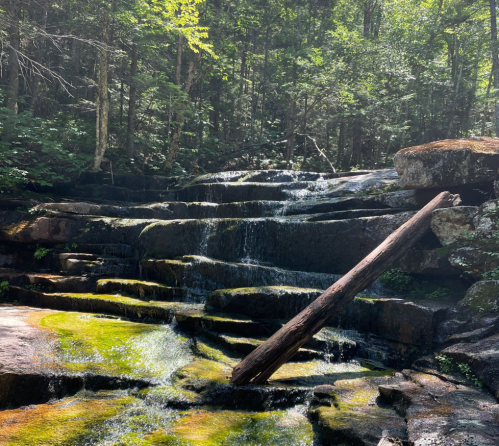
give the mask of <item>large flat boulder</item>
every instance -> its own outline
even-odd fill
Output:
[[[499,434],[499,406],[494,398],[489,394],[482,390],[448,382],[433,375],[406,370],[402,372],[408,379],[395,385],[380,385],[379,390],[383,399],[394,405],[398,413],[406,419],[409,444],[417,446],[436,445],[454,446],[473,445],[488,446],[496,445]]]
[[[477,183],[496,179],[499,163],[499,138],[478,137],[468,139],[444,140],[407,148],[400,151],[394,156],[394,165],[400,177],[400,186],[405,189],[421,189]]]

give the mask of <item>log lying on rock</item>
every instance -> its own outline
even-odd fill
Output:
[[[432,213],[435,209],[456,206],[461,203],[459,195],[453,195],[448,192],[442,192],[408,221],[394,232],[379,246],[343,277],[329,288],[318,298],[242,361],[234,367],[231,382],[237,385],[252,383],[259,384],[266,382],[274,372],[282,366],[304,344],[333,318],[360,292],[366,288],[390,267],[430,229],[430,225]]]

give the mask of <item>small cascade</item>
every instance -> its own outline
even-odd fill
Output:
[[[402,444],[407,441],[411,425],[394,409],[401,407],[396,396],[407,391],[425,393],[430,379],[441,379],[427,356],[440,338],[447,341],[458,326],[462,336],[479,336],[485,326],[469,324],[455,304],[464,287],[454,266],[446,264],[441,246],[430,238],[418,247],[418,255],[403,260],[404,270],[431,275],[444,264],[446,271],[445,288],[424,288],[433,296],[449,295],[435,303],[424,297],[394,292],[377,280],[309,341],[262,386],[235,387],[228,382],[233,367],[322,294],[423,205],[427,195],[398,190],[395,170],[352,172],[333,174],[277,170],[248,172],[226,172],[181,178],[114,177],[117,186],[88,184],[67,188],[71,201],[29,203],[30,213],[17,210],[19,202],[6,206],[0,220],[0,283],[8,282],[8,291],[0,290],[0,446],[57,444],[74,446],[161,445],[218,445],[315,446],[351,443],[376,446],[386,429]],[[481,389],[473,389],[463,378],[454,386],[496,413],[498,405]],[[465,422],[478,427],[482,411],[466,406]],[[451,410],[445,404],[445,413],[431,406],[427,421],[443,416],[449,424]],[[499,434],[498,421],[487,420],[490,432]],[[423,362],[417,371],[408,369],[418,357]]]

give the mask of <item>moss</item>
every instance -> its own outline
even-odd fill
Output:
[[[141,307],[148,308],[155,307],[167,310],[175,311],[187,308],[192,308],[201,309],[202,305],[187,304],[179,302],[163,302],[144,300],[119,295],[84,293],[51,293],[46,296],[58,298],[57,297],[76,300],[82,299],[85,300],[89,300],[114,302],[120,304],[133,307]]]
[[[202,358],[193,361],[178,371],[174,380],[174,385],[181,388],[181,389],[201,392],[216,384],[228,384],[232,368],[222,363]]]
[[[252,446],[263,445],[270,446],[311,444],[313,440],[313,434],[311,426],[303,415],[292,411],[272,411],[256,413],[226,411],[216,412],[200,410],[186,413],[184,417],[178,419],[171,430],[177,439],[186,442],[182,444],[205,446],[226,445],[245,445]]]
[[[75,313],[56,313],[42,318],[40,322],[41,326],[54,331],[58,334],[58,349],[64,368],[74,372],[89,372],[140,378],[167,380],[173,371],[189,362],[191,358],[186,340],[175,334],[170,326],[163,326],[134,323],[115,319],[101,318]]]
[[[41,405],[34,407],[5,411],[0,411],[0,443],[4,446],[26,446],[77,445],[79,439],[91,435],[97,425],[114,416],[125,406],[131,404],[132,398],[120,396],[110,398],[70,398],[54,404]]]
[[[203,338],[202,340],[196,340],[195,347],[195,351],[196,355],[209,360],[216,361],[223,364],[228,366],[233,367],[241,360],[241,355],[236,354],[232,352],[228,352],[224,349],[210,341]]]
[[[138,397],[145,400],[149,404],[165,406],[173,404],[177,405],[182,404],[187,404],[192,405],[198,403],[201,399],[200,395],[191,391],[180,389],[172,385],[162,385],[160,386],[152,387],[141,390],[135,394]]]
[[[340,381],[383,376],[390,375],[390,371],[375,371],[361,365],[355,361],[344,363],[331,363],[319,360],[305,362],[284,364],[271,378],[268,382],[272,383],[276,382],[293,385],[297,385],[311,387],[322,384],[332,384]]]

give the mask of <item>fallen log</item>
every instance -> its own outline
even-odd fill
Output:
[[[448,192],[442,192],[403,225],[395,231],[379,246],[344,276],[329,288],[303,311],[296,316],[266,341],[235,366],[232,373],[231,382],[237,385],[252,383],[259,384],[265,383],[275,371],[297,352],[299,348],[321,329],[343,309],[357,294],[365,289],[390,267],[429,230],[432,212],[436,209],[459,205],[461,201],[459,195],[453,195]]]

